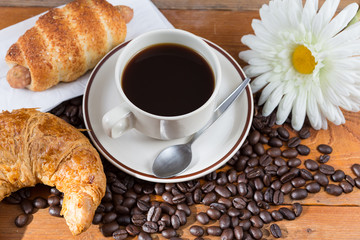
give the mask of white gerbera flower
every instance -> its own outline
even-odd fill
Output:
[[[292,116],[292,125],[295,130],[299,130],[302,126],[306,115],[314,129],[327,128],[327,119],[337,125],[346,122],[340,108],[350,111],[359,111],[360,107],[360,22],[345,28],[355,15],[359,6],[355,3],[349,5],[334,17],[340,0],[326,0],[320,10],[318,7],[318,0],[307,0],[303,7],[302,0],[273,0],[267,5],[263,5],[260,10],[261,20],[253,19],[252,25],[255,35],[247,35],[242,37],[242,42],[252,50],[240,52],[239,57],[250,64],[243,69],[249,77],[256,77],[251,84],[252,90],[256,92],[262,90],[258,104],[264,104],[263,115],[267,116],[277,107],[277,124],[283,124],[291,112]]]

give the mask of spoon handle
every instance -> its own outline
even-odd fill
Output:
[[[228,108],[238,97],[243,91],[248,84],[250,80],[251,79],[247,77],[220,105],[216,108],[212,117],[208,123],[201,129],[193,135],[192,139],[190,140],[189,144],[193,143],[196,139],[214,123]]]

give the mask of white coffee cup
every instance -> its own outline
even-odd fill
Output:
[[[134,129],[150,137],[158,139],[167,140],[180,138],[192,135],[203,127],[210,120],[217,105],[217,97],[221,82],[221,70],[219,60],[209,45],[199,37],[186,31],[175,29],[162,29],[149,32],[141,35],[132,40],[124,49],[118,57],[115,68],[115,80],[118,91],[121,97],[124,101],[104,115],[102,121],[103,129],[109,137],[118,138],[130,129]],[[139,52],[151,46],[162,43],[179,44],[187,47],[193,50],[205,59],[213,72],[214,80],[214,89],[209,99],[200,107],[195,110],[185,114],[176,116],[162,116],[153,114],[145,111],[136,106],[128,99],[123,90],[121,82],[122,80],[122,74],[129,61]]]

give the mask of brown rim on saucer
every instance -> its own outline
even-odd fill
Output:
[[[220,159],[211,165],[199,171],[189,174],[177,176],[172,177],[167,179],[179,179],[188,178],[193,176],[198,175],[216,166],[220,167],[226,163],[226,159],[230,160],[229,156],[235,154],[235,150],[238,149],[246,137],[245,135],[249,130],[252,118],[253,106],[253,99],[251,95],[252,94],[249,86],[247,86],[246,91],[248,102],[248,113],[245,125],[243,130],[239,138],[231,149]],[[128,171],[148,178],[157,179],[161,179],[153,175],[140,172],[123,164],[108,152],[95,135],[90,121],[89,112],[84,110],[84,119],[88,129],[89,129],[89,134],[91,138],[95,143],[98,149],[106,158],[110,159],[117,164]],[[94,80],[97,73],[103,64],[114,54],[127,45],[130,41],[124,43],[119,45],[109,52],[97,65],[90,76],[89,80],[87,84],[85,92],[83,101],[84,107],[87,110],[89,101],[88,99],[91,86]],[[246,78],[244,73],[236,61],[226,52],[221,48],[215,44],[205,39],[203,39],[206,43],[224,56],[233,66],[239,74],[243,80]]]

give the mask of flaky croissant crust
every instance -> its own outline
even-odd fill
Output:
[[[72,233],[76,235],[86,230],[91,224],[96,209],[105,193],[106,179],[99,155],[86,137],[75,128],[52,114],[40,112],[34,109],[19,109],[12,112],[3,111],[0,115],[0,201],[12,192],[27,186],[33,186],[38,183],[54,186],[65,194],[61,213],[64,217]]]

